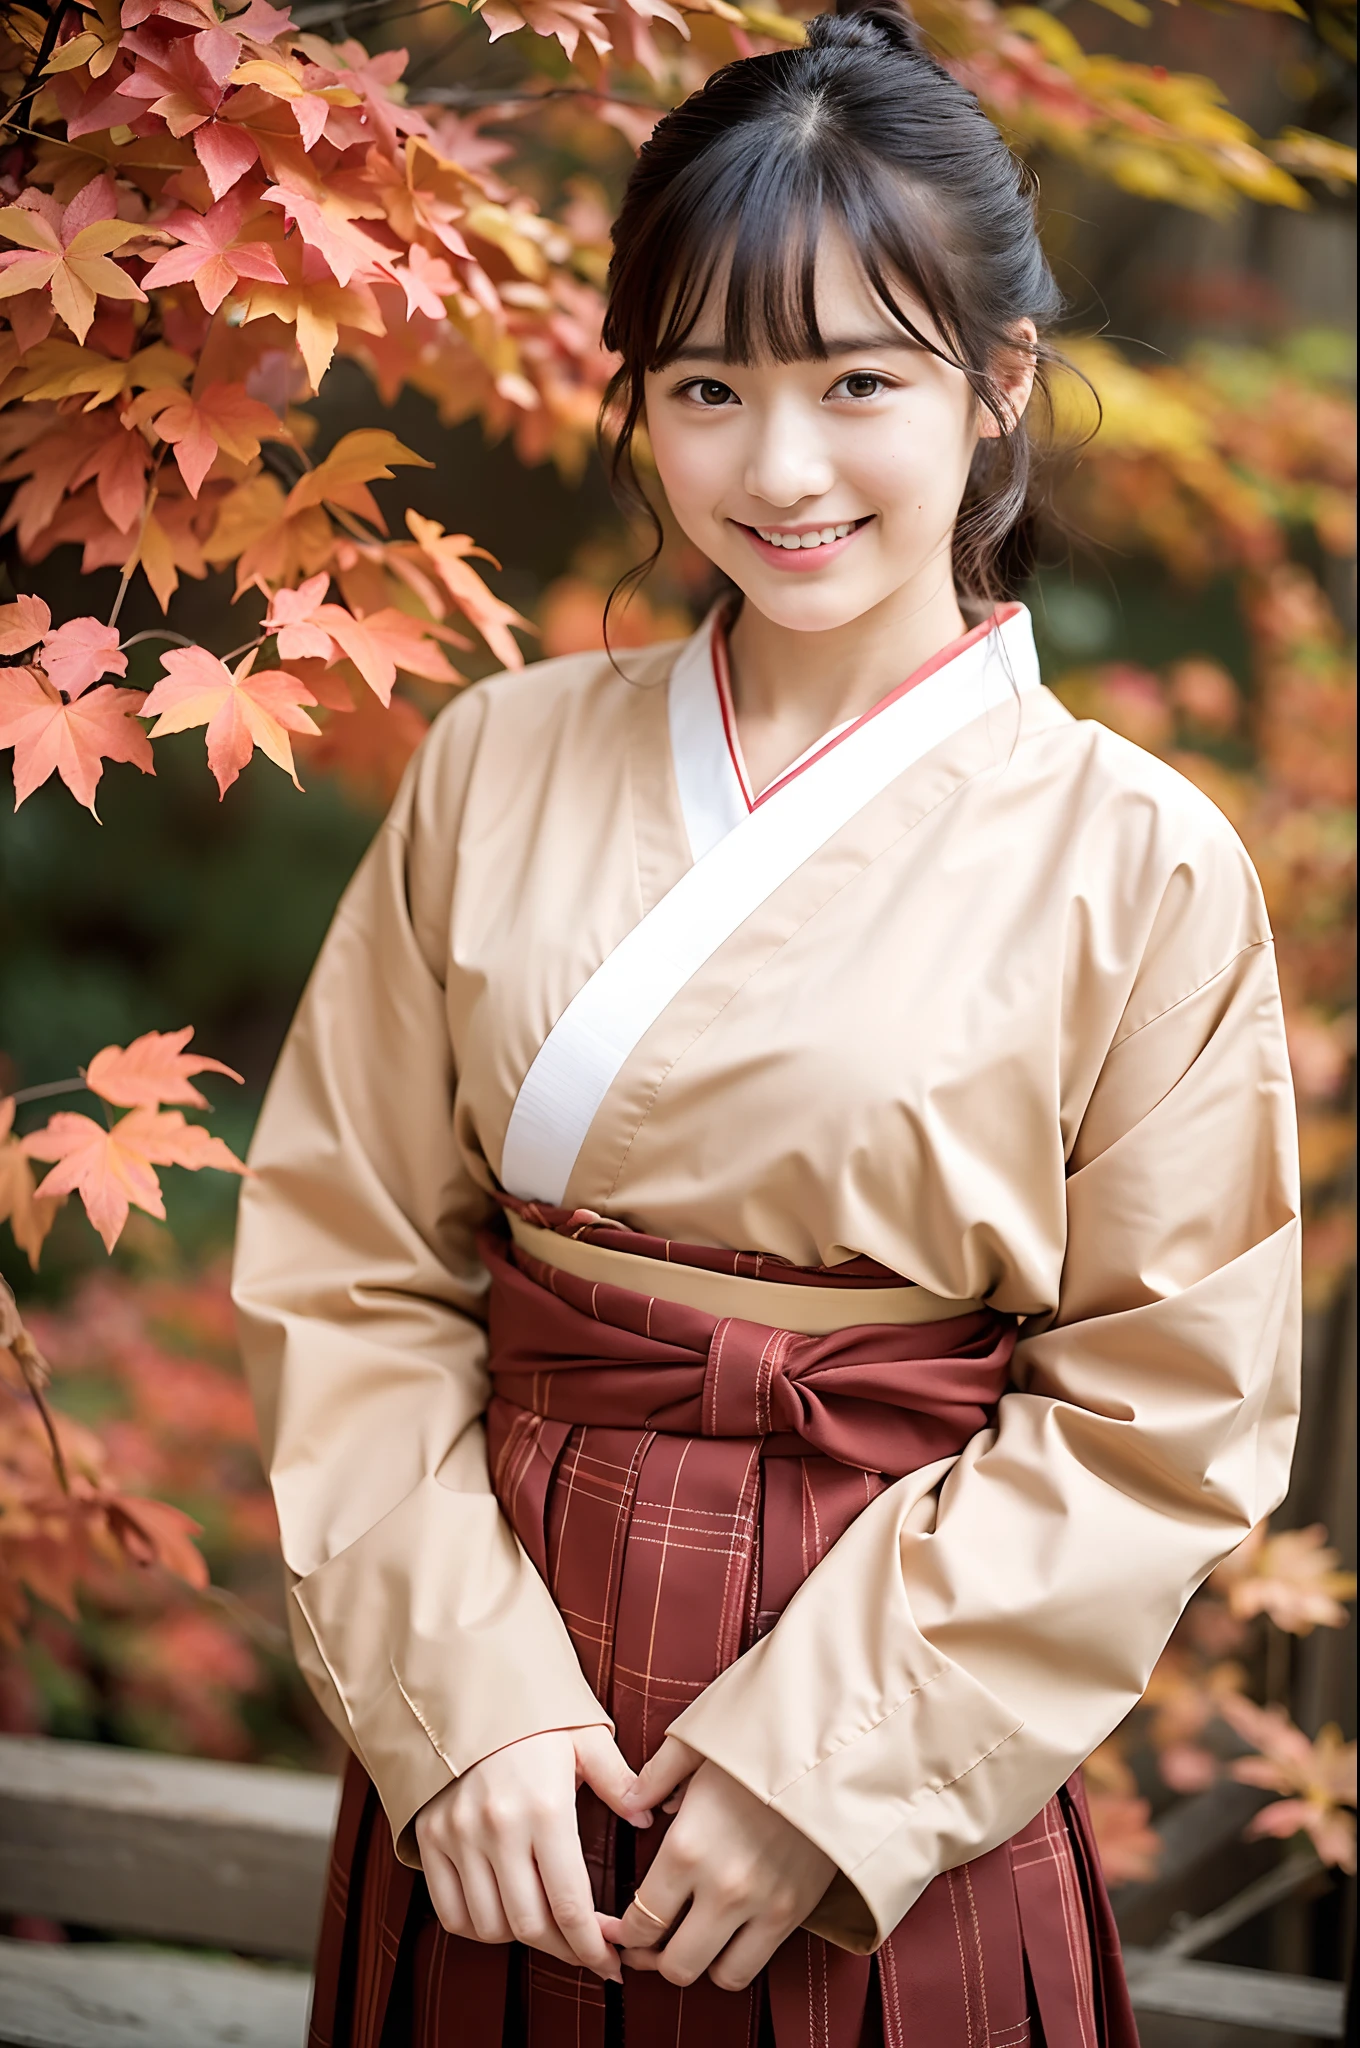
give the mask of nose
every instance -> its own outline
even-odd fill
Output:
[[[753,417],[743,484],[750,497],[785,512],[806,500],[824,496],[834,484],[835,472],[826,450],[819,422],[808,416],[806,408],[794,402],[763,408]]]

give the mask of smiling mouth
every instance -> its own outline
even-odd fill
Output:
[[[847,538],[868,522],[869,514],[859,519],[816,527],[795,529],[776,527],[764,528],[748,525],[747,530],[769,546],[789,551],[811,552],[819,548],[828,547]]]

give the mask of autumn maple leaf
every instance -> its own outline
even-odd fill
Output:
[[[167,653],[162,659],[166,673],[156,684],[142,705],[142,715],[157,717],[151,738],[206,725],[209,764],[223,797],[257,746],[299,786],[288,733],[316,733],[319,729],[301,707],[317,700],[296,678],[278,669],[252,674],[250,656],[233,672],[206,650],[196,647]]]
[[[36,1191],[39,1199],[79,1193],[90,1221],[111,1252],[125,1224],[131,1205],[162,1221],[166,1216],[155,1166],[180,1165],[195,1171],[207,1165],[238,1173],[248,1171],[223,1142],[199,1125],[189,1124],[180,1111],[136,1108],[107,1128],[76,1112],[58,1112],[44,1128],[21,1141],[27,1156],[56,1162]]]
[[[242,462],[250,462],[259,452],[262,438],[286,439],[288,434],[271,408],[249,395],[242,383],[212,383],[198,396],[165,389],[143,393],[127,411],[137,425],[153,421],[157,435],[173,446],[176,462],[190,494],[196,498],[220,451]]]
[[[49,631],[51,620],[50,610],[41,598],[25,593],[14,602],[0,606],[0,655],[9,656],[21,653],[35,646]]]
[[[504,665],[512,669],[523,666],[523,654],[510,634],[510,626],[533,632],[532,624],[489,590],[467,560],[471,555],[494,561],[467,536],[446,534],[439,523],[428,519],[411,509],[406,514],[408,527],[449,594]]]
[[[8,1220],[16,1244],[26,1254],[33,1269],[37,1270],[42,1245],[51,1228],[62,1198],[37,1198],[35,1176],[20,1142],[13,1135],[14,1097],[0,1098],[0,1221]]]
[[[105,760],[130,762],[146,773],[155,773],[151,749],[133,714],[142,708],[141,694],[104,684],[68,702],[47,678],[31,668],[0,669],[0,747],[14,746],[15,809],[56,771],[75,797],[96,816],[95,793]]]
[[[78,698],[105,674],[126,675],[127,655],[121,651],[117,629],[86,614],[68,621],[44,639],[41,658],[42,666],[50,681],[70,700]]]
[[[160,223],[161,231],[180,243],[158,259],[142,280],[146,289],[191,281],[205,310],[213,314],[242,277],[284,285],[286,278],[268,241],[239,239],[248,220],[259,220],[263,213],[258,197],[241,191],[239,187],[217,201],[204,215],[182,207]]]
[[[241,1084],[244,1077],[216,1059],[183,1050],[193,1035],[192,1026],[170,1033],[151,1031],[132,1041],[127,1047],[107,1046],[94,1055],[84,1073],[86,1085],[105,1100],[124,1108],[156,1108],[166,1104],[186,1104],[207,1109],[209,1102],[192,1084],[191,1075],[206,1071],[217,1072]]]
[[[1230,1766],[1234,1778],[1286,1796],[1254,1817],[1247,1834],[1283,1838],[1306,1832],[1324,1863],[1354,1872],[1356,1865],[1356,1824],[1345,1808],[1357,1805],[1357,1744],[1343,1741],[1339,1728],[1328,1724],[1312,1742],[1279,1705],[1263,1708],[1241,1696],[1224,1698],[1220,1709],[1224,1718],[1259,1754],[1237,1760]]]
[[[1232,1613],[1242,1620],[1264,1612],[1280,1629],[1302,1637],[1318,1626],[1343,1628],[1349,1619],[1343,1602],[1355,1598],[1356,1575],[1339,1570],[1340,1554],[1327,1546],[1325,1528],[1320,1524],[1270,1535],[1264,1522],[1215,1570],[1211,1587],[1225,1593]]]
[[[94,318],[97,297],[145,302],[145,293],[110,258],[112,252],[147,234],[144,227],[115,218],[116,194],[111,176],[94,179],[62,209],[50,195],[28,188],[17,204],[0,208],[0,234],[21,247],[0,255],[0,299],[46,287],[50,289],[53,307],[82,344]]]
[[[460,678],[427,634],[443,629],[423,623],[391,606],[358,616],[339,605],[322,602],[330,578],[323,572],[293,591],[279,591],[273,596],[265,625],[276,632],[279,656],[286,660],[349,658],[384,707],[389,705],[398,670],[436,682],[455,684]]]

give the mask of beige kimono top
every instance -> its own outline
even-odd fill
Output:
[[[1218,809],[1165,765],[1032,686],[965,719],[849,815],[715,946],[621,1058],[560,1189],[517,1187],[674,1239],[766,1251],[807,1266],[863,1255],[949,1299],[980,1297],[1023,1318],[1011,1393],[963,1454],[889,1486],[817,1567],[774,1629],[679,1716],[673,1731],[768,1802],[830,1855],[841,1873],[809,1925],[850,1949],[876,1946],[935,1874],[995,1846],[1020,1828],[1131,1708],[1189,1593],[1284,1493],[1295,1422],[1298,1340],[1296,1151],[1292,1091],[1267,914],[1249,858]],[[548,662],[468,688],[435,723],[337,913],[269,1091],[243,1193],[235,1288],[290,1579],[294,1643],[310,1685],[375,1782],[405,1860],[417,1861],[409,1822],[428,1798],[495,1749],[536,1731],[604,1722],[555,1607],[490,1492],[484,1441],[485,1280],[473,1234],[490,1216],[513,1104],[548,1034],[595,972],[750,803],[715,737],[704,630],[692,642],[627,656],[631,681],[595,653]],[[799,801],[820,800],[815,761]]]

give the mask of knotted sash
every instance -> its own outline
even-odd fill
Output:
[[[491,1274],[488,1441],[496,1495],[561,1610],[591,1687],[615,1720],[619,1746],[634,1769],[655,1751],[675,1715],[776,1621],[793,1592],[866,1504],[896,1479],[959,1450],[995,1417],[1016,1337],[1013,1320],[989,1309],[923,1325],[861,1325],[818,1338],[705,1312],[568,1274],[489,1232],[479,1246]],[[788,1938],[749,1993],[720,1992],[706,1978],[682,1991],[655,1974],[626,1972],[622,1993],[538,1953],[486,1948],[442,1933],[420,1885],[394,1859],[374,1794],[352,1764],[317,1975],[311,2048],[378,2048],[378,2042],[457,2048],[750,2048],[771,2038],[781,2048],[1026,2048],[1037,2011],[1047,2048],[1137,2048],[1114,1932],[1077,1779],[1006,1845],[936,1879],[872,1959],[851,1954],[801,1931]],[[865,1259],[830,1272],[794,1268],[760,1255],[684,1247],[538,1205],[510,1204],[532,1222],[637,1254],[785,1282],[873,1287],[895,1278]],[[622,1911],[664,1838],[665,1819],[637,1836],[583,1789],[580,1832],[599,1906]]]

